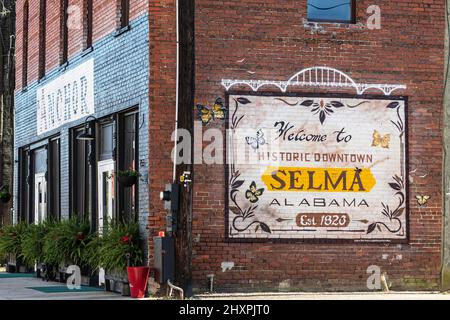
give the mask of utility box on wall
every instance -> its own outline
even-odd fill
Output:
[[[174,237],[154,237],[154,267],[156,271],[155,277],[155,281],[159,283],[165,283],[169,280],[174,281],[175,263],[175,256]]]

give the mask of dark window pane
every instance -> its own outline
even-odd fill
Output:
[[[50,141],[50,163],[49,167],[50,175],[50,209],[49,214],[55,219],[59,219],[60,215],[60,150],[59,139]]]
[[[23,11],[23,25],[22,46],[22,87],[27,87],[28,71],[28,42],[29,32],[28,28],[29,24],[29,5],[28,1],[25,1]]]
[[[61,64],[63,64],[67,62],[68,56],[68,22],[67,24],[68,18],[68,0],[61,0],[61,16],[60,14],[61,21],[60,28],[61,26],[60,34],[61,32],[60,53],[60,60]]]
[[[84,23],[85,29],[85,48],[90,48],[92,45],[93,24],[93,0],[85,0],[85,25]]]
[[[101,130],[101,134],[100,155],[100,160],[104,160],[111,159],[113,156],[114,143],[113,140],[113,128],[114,128],[112,123],[104,125],[102,125]]]
[[[47,156],[46,149],[42,148],[34,151],[34,173],[45,173],[47,170]]]
[[[138,170],[136,162],[137,146],[137,121],[138,113],[123,116],[122,135],[123,138],[119,147],[121,151],[121,166],[123,170]],[[136,205],[137,183],[131,187],[127,188],[120,186],[122,196],[120,212],[123,220],[130,221],[136,214]]]
[[[19,186],[20,190],[19,194],[20,214],[20,221],[29,221],[29,191],[28,176],[29,178],[29,166],[30,162],[29,155],[29,151],[26,149],[21,149],[20,154],[20,159]]]
[[[89,147],[88,142],[76,139],[76,138],[84,129],[74,130],[73,137],[72,176],[72,210],[71,214],[73,214],[79,218],[89,219],[91,211],[91,201],[90,192],[92,184],[91,172],[88,158],[89,152]]]
[[[128,26],[129,22],[130,0],[121,0],[120,5],[120,20],[121,28]]]
[[[352,19],[352,0],[308,0],[308,20],[325,21],[345,21],[350,22]]]
[[[47,13],[46,15],[47,0],[40,0],[40,15],[39,38],[39,77],[40,79],[45,75],[46,65],[45,67],[46,59],[46,19]]]

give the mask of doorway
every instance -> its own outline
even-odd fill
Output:
[[[44,222],[47,218],[47,184],[46,180],[45,173],[37,173],[34,177],[34,187],[35,203],[34,210],[35,208],[34,217],[35,217],[34,221],[36,225]]]
[[[47,218],[48,213],[47,210],[47,165],[47,147],[45,146],[32,150],[32,160],[33,164],[31,172],[32,172],[32,177],[31,190],[34,200],[32,204],[33,206],[32,211],[32,219],[30,223],[38,224],[44,222]]]
[[[115,164],[113,160],[107,160],[98,162],[98,175],[97,177],[98,193],[97,197],[98,201],[98,229],[100,234],[105,224],[109,222],[113,219],[114,215],[115,200],[114,195],[114,166]]]
[[[114,215],[115,200],[114,195],[114,166],[115,164],[113,160],[106,160],[98,162],[98,171],[97,180],[98,192],[97,196],[98,210],[98,231],[100,235],[101,235],[105,226],[113,219]],[[99,273],[99,286],[105,284],[105,270],[102,268],[100,268]]]

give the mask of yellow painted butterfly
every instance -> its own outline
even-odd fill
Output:
[[[264,188],[258,189],[256,188],[256,184],[254,180],[250,185],[250,186],[249,190],[246,191],[245,196],[251,203],[255,203],[258,202],[259,198],[263,193],[264,192]]]
[[[387,134],[383,136],[376,130],[375,129],[373,135],[373,139],[372,146],[375,147],[380,146],[383,148],[389,149],[390,139],[390,134]]]
[[[426,195],[424,196],[420,195],[416,195],[417,202],[418,202],[420,206],[421,206],[425,205],[430,198],[431,197]]]
[[[221,97],[217,98],[213,107],[212,108],[213,115],[214,119],[218,119],[221,120],[225,119],[226,109],[223,104],[223,102],[221,98],[219,98]]]
[[[212,108],[206,105],[198,104],[197,103],[197,108],[199,117],[203,124],[207,125],[208,124],[212,121],[216,119],[222,120],[225,119],[226,109],[223,104],[223,101],[221,97],[217,98]]]

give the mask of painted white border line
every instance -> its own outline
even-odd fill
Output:
[[[354,87],[358,94],[362,94],[369,89],[374,89],[382,91],[386,95],[390,95],[395,91],[399,89],[406,89],[406,85],[388,84],[358,84],[348,75],[343,72],[333,68],[319,66],[315,67],[307,68],[298,72],[286,81],[262,80],[242,80],[222,79],[221,84],[228,92],[233,86],[240,85],[245,85],[250,87],[254,92],[258,91],[261,87],[268,86],[274,86],[279,88],[282,92],[286,92],[289,86],[297,86],[306,87],[310,86],[315,87],[338,87],[342,88],[349,87]]]

